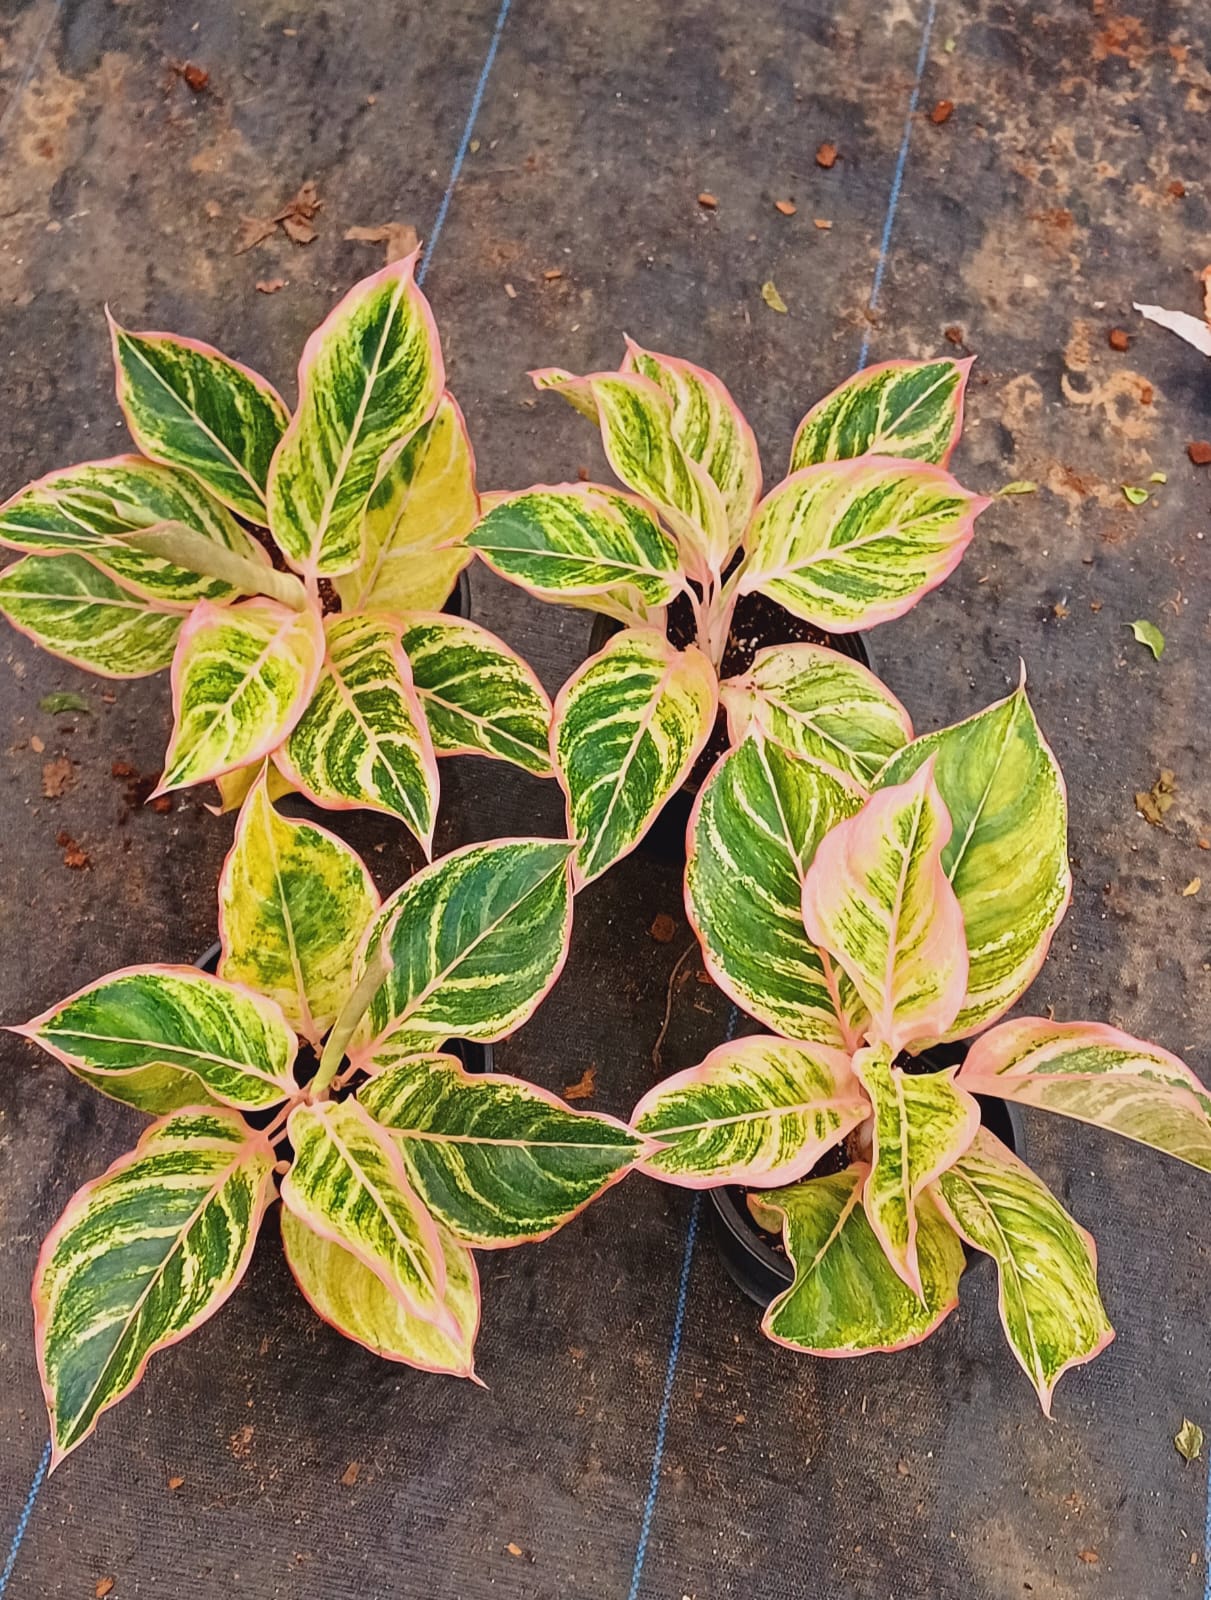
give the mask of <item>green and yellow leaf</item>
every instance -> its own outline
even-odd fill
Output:
[[[973,1042],[957,1080],[970,1093],[994,1096],[1069,1116],[1161,1151],[1200,1169],[1211,1173],[1211,1094],[1185,1063],[1171,1053],[1107,1025],[1089,1022],[1057,1023],[1041,1018],[1022,1018],[1003,1023]]]
[[[981,1129],[969,1151],[939,1178],[932,1191],[957,1231],[971,1246],[994,1257],[1000,1277],[1000,1314],[1011,1348],[1036,1389],[1045,1414],[1050,1416],[1052,1395],[1061,1374],[1098,1354],[1115,1336],[1099,1296],[1096,1278],[1096,1254],[1091,1236],[1073,1220],[1042,1181],[986,1129]]]
[[[376,1355],[424,1370],[474,1379],[473,1351],[480,1318],[479,1283],[473,1255],[444,1229],[437,1229],[446,1267],[444,1306],[452,1321],[441,1328],[410,1311],[353,1253],[318,1233],[284,1206],[280,1216],[285,1257],[304,1297],[323,1320]]]
[[[457,1320],[445,1302],[447,1279],[445,1257],[435,1223],[409,1183],[402,1159],[391,1138],[355,1100],[296,1106],[286,1127],[295,1159],[280,1188],[284,1206],[317,1234],[352,1254],[409,1313],[434,1324],[452,1341],[461,1337]]]
[[[552,742],[556,770],[568,800],[569,836],[578,843],[574,870],[577,887],[593,880],[637,845],[665,802],[685,780],[714,725],[717,706],[717,680],[711,663],[695,646],[679,652],[654,628],[620,631],[565,684],[555,703]]]
[[[684,588],[677,550],[644,501],[598,485],[580,483],[530,489],[514,494],[491,497],[491,507],[466,540],[495,572],[543,598],[566,603],[576,596],[596,600],[618,590],[633,592],[645,606],[663,607]]]
[[[530,667],[497,637],[475,623],[441,613],[414,614],[405,619],[402,642],[436,754],[480,754],[508,761],[540,777],[552,774],[549,746],[552,709],[548,696]]]
[[[272,600],[255,600],[228,607],[204,603],[196,608],[180,632],[172,667],[174,724],[159,793],[210,780],[265,757],[290,733],[306,707],[319,678],[324,655],[324,631],[314,610],[295,611]]]
[[[393,966],[374,996],[350,1058],[353,1065],[373,1072],[408,1054],[429,1050],[452,1037],[489,1041],[504,1037],[529,1017],[556,980],[566,958],[571,926],[570,843],[545,839],[503,839],[459,849],[420,871],[387,901],[367,937],[362,960],[369,959],[383,943]]]
[[[862,1037],[868,1016],[847,976],[807,938],[802,915],[802,883],[820,840],[858,805],[856,797],[819,766],[792,755],[752,733],[715,765],[700,791],[688,828],[686,910],[700,941],[707,970],[730,999],[783,1036],[852,1052]]]
[[[631,1168],[645,1143],[613,1118],[573,1110],[552,1094],[520,1080],[493,1074],[469,1074],[453,1056],[430,1054],[403,1059],[362,1086],[358,1097],[377,1121],[391,1130],[413,1185],[431,1213],[459,1239],[478,1248],[500,1248],[549,1236]]]
[[[147,1128],[137,1148],[75,1194],[43,1245],[34,1278],[35,1331],[39,1365],[52,1425],[52,1468],[92,1432],[101,1413],[122,1399],[140,1380],[151,1356],[195,1330],[221,1307],[243,1277],[272,1187],[273,1150],[238,1117],[223,1110],[195,1110],[172,1116]]]
[[[965,387],[973,358],[919,362],[891,361],[869,367],[847,379],[809,411],[797,430],[792,448],[791,473],[819,463],[875,455],[946,465],[961,433]]]
[[[908,713],[872,672],[853,659],[812,643],[762,649],[747,673],[721,683],[721,699],[727,711],[731,741],[738,745],[751,727],[798,757],[815,762],[840,782],[865,794],[888,759],[913,736]]]
[[[530,373],[537,389],[552,388],[583,410],[590,396],[595,408],[606,456],[620,480],[658,510],[673,534],[684,566],[700,581],[720,572],[733,545],[724,497],[705,466],[692,458],[679,440],[675,428],[675,402],[657,382],[634,371],[600,372],[579,379],[556,368]]]
[[[961,1009],[943,1037],[958,1038],[980,1030],[1014,1003],[1036,975],[1071,896],[1071,879],[1066,850],[1067,806],[1063,777],[1021,686],[1013,695],[953,727],[922,736],[892,758],[878,779],[879,786],[901,784],[932,758],[935,783],[954,824],[941,861],[962,908],[969,954],[968,988]]]
[[[317,803],[330,809],[368,808],[401,818],[429,853],[436,819],[439,779],[429,730],[400,639],[398,624],[385,613],[333,615],[325,619],[326,652],[319,678],[305,710],[274,757],[292,783]]]
[[[263,770],[264,763],[256,762],[220,775],[214,781],[219,793],[219,805],[207,807],[216,815],[223,815],[240,807]],[[267,770],[267,785],[269,800],[274,801],[294,791],[294,785],[272,763]]]
[[[839,823],[820,843],[803,887],[803,915],[808,937],[837,957],[871,1015],[869,1036],[895,1053],[911,1042],[938,1037],[951,1025],[966,992],[968,962],[962,911],[942,867],[942,851],[951,834],[951,822],[933,779],[932,763],[926,763],[907,783],[878,790],[854,816]]]
[[[824,1154],[870,1114],[870,1106],[852,1072],[847,1054],[823,1045],[802,1044],[771,1036],[749,1036],[717,1047],[697,1066],[676,1074],[656,1086],[641,1099],[632,1118],[632,1127],[657,1147],[640,1162],[644,1172],[690,1189],[724,1184],[789,1184],[804,1176]]]
[[[134,441],[147,458],[190,472],[224,504],[256,524],[267,523],[264,494],[271,458],[289,420],[289,411],[272,386],[255,372],[199,341],[161,333],[133,333],[122,328],[110,317],[118,399]]]
[[[923,1296],[918,1297],[893,1270],[861,1204],[867,1168],[857,1163],[840,1173],[750,1195],[750,1206],[759,1223],[770,1229],[781,1227],[784,1245],[795,1272],[794,1283],[770,1304],[761,1326],[772,1341],[810,1354],[840,1356],[899,1350],[926,1339],[956,1306],[964,1258],[959,1239],[926,1193],[917,1202],[917,1243]]]
[[[94,673],[111,678],[136,678],[152,674],[171,664],[186,613],[176,607],[149,600],[119,585],[88,558],[72,552],[50,555],[29,555],[0,573],[0,610],[17,629],[48,652]]]
[[[364,551],[359,567],[334,579],[335,586],[346,611],[373,609],[389,612],[402,621],[407,612],[441,610],[473,554],[464,541],[479,517],[474,458],[462,413],[452,395],[446,392],[432,418],[421,426],[386,468],[369,496],[364,517]]]
[[[363,519],[372,490],[391,459],[435,412],[444,389],[444,370],[436,328],[427,302],[414,281],[415,253],[356,284],[307,341],[299,367],[299,406],[274,454],[268,478],[267,502],[271,531],[290,563],[303,574],[335,576],[355,571],[366,553]]]
[[[850,632],[898,617],[951,574],[971,540],[973,520],[989,501],[964,491],[944,469],[926,464],[862,458],[806,468],[778,484],[760,503],[746,541],[747,555],[739,572],[738,593],[764,593],[801,618],[833,633]]]
[[[274,1000],[293,1027],[317,1049],[353,988],[353,964],[367,925],[381,902],[370,875],[357,854],[336,836],[310,822],[289,821],[273,810],[264,769],[243,804],[219,884],[219,915],[222,952],[219,974]]]
[[[760,496],[762,476],[757,444],[751,428],[726,387],[716,375],[683,359],[647,351],[628,339],[623,372],[633,371],[655,383],[668,396],[673,406],[671,433],[686,455],[703,466],[721,493],[734,545],[739,542]]]
[[[980,1125],[979,1104],[953,1082],[957,1068],[911,1075],[893,1064],[893,1050],[882,1044],[857,1051],[852,1067],[874,1110],[872,1163],[863,1190],[863,1206],[871,1226],[897,1275],[917,1294],[923,1293],[917,1242],[918,1228],[917,1202],[923,1190],[968,1149]]]
[[[212,1099],[247,1110],[263,1110],[281,1102],[297,1091],[292,1072],[297,1048],[296,1038],[275,1001],[191,967],[149,966],[122,969],[90,984],[27,1023],[11,1030],[32,1040],[74,1072],[112,1097],[151,1111],[175,1110],[186,1087],[181,1074],[194,1081],[194,1105]],[[152,1098],[160,1090],[168,1103]]]

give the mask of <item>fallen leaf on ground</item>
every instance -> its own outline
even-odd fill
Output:
[[[1125,484],[1121,486],[1122,492],[1127,501],[1135,507],[1146,502],[1150,496],[1147,489],[1137,486]]]
[[[411,254],[419,245],[419,238],[416,230],[411,224],[402,222],[391,222],[383,225],[350,227],[343,236],[346,241],[384,244],[386,251],[386,261],[389,263]]]
[[[962,327],[958,325],[949,325],[944,330],[944,336],[948,342],[956,346],[964,344],[964,335]]]
[[[39,702],[39,706],[42,711],[52,714],[71,712],[89,713],[90,707],[86,699],[76,692],[55,692],[46,695]]]
[[[44,753],[45,745],[42,739],[37,735],[32,735],[30,739],[30,748],[37,754]]]
[[[1150,649],[1155,659],[1160,660],[1165,647],[1164,635],[1155,624],[1145,619],[1140,619],[1129,624],[1136,640]]]
[[[173,1476],[168,1479],[167,1485],[170,1491],[177,1491],[184,1483],[186,1479],[182,1476]]]
[[[705,191],[698,194],[697,201],[700,206],[705,209],[712,210],[716,209],[718,204],[716,196]]]
[[[1130,345],[1130,337],[1127,331],[1119,327],[1109,329],[1108,336],[1108,342],[1111,348],[1119,352],[1126,352]]]
[[[838,157],[838,151],[834,144],[826,142],[819,145],[815,157],[816,162],[821,168],[828,169],[833,167]]]
[[[1187,1462],[1192,1461],[1200,1456],[1204,1440],[1203,1429],[1186,1417],[1174,1439],[1174,1446]]]
[[[74,780],[72,764],[69,758],[61,757],[44,763],[42,775],[43,795],[47,798],[60,798],[72,785]]]
[[[191,61],[174,60],[169,63],[171,71],[177,76],[181,78],[194,94],[201,94],[208,88],[210,75],[208,70]]]
[[[999,496],[1007,496],[1029,494],[1037,492],[1039,484],[1030,480],[1015,480],[1002,486],[998,491]]]
[[[83,870],[90,867],[90,860],[88,855],[66,830],[60,829],[56,836],[56,843],[64,852],[63,858],[65,866],[74,870]]]
[[[257,280],[255,287],[257,291],[267,295],[275,294],[286,286],[287,280],[281,278]]]
[[[1070,609],[1063,601],[1057,601],[1052,606],[1053,615],[1058,619],[1063,619],[1070,615]]]
[[[1191,897],[1198,894],[1202,885],[1201,877],[1195,875],[1181,891],[1182,897]]]
[[[106,1576],[97,1581],[94,1592],[96,1600],[102,1600],[111,1593],[115,1584],[114,1578],[110,1576]]]
[[[1162,484],[1167,483],[1167,474],[1160,471],[1155,471],[1149,475],[1149,483]]]
[[[655,917],[649,929],[650,935],[657,943],[669,943],[674,937],[677,925],[675,919],[667,913],[661,912]]]
[[[563,1093],[566,1100],[573,1101],[590,1098],[595,1091],[596,1071],[596,1065],[592,1064],[587,1067],[579,1080],[575,1083],[565,1086]]]
[[[1211,464],[1211,441],[1197,440],[1189,443],[1187,447],[1188,457],[1194,465],[1206,465]]]
[[[509,1554],[516,1558],[522,1557],[524,1553],[522,1547],[511,1541],[506,1545],[506,1549]]]
[[[1084,1563],[1088,1565],[1097,1565],[1100,1558],[1096,1550],[1087,1548],[1079,1551],[1079,1559]]]
[[[1176,334],[1201,352],[1205,356],[1211,357],[1211,328],[1205,320],[1184,312],[1167,310],[1159,306],[1134,303],[1134,308],[1147,319]]]
[[[546,282],[553,282],[562,279],[563,273],[562,268],[552,268],[544,270],[543,277]]]
[[[771,310],[781,314],[786,314],[788,309],[772,279],[766,281],[761,288],[761,295],[764,302]]]
[[[952,101],[943,99],[937,102],[930,113],[930,121],[936,125],[941,125],[949,120],[955,108]]]
[[[776,210],[784,216],[790,217],[796,214],[797,208],[793,201],[787,200],[778,200],[774,202]]]
[[[1177,786],[1174,772],[1170,769],[1162,769],[1150,791],[1138,791],[1133,795],[1136,808],[1149,823],[1155,826],[1164,826],[1163,818],[1172,805]]]
[[[360,1462],[354,1459],[346,1468],[341,1477],[342,1486],[349,1487],[356,1485],[360,1472]]]
[[[816,217],[813,221],[816,228],[823,231],[832,230],[833,224],[831,220]]]
[[[242,214],[233,250],[236,255],[245,253],[258,245],[276,232],[277,224],[274,219],[264,219]]]

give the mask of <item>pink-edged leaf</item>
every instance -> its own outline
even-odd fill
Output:
[[[968,961],[962,911],[942,865],[942,851],[951,834],[951,820],[934,783],[932,758],[907,783],[877,791],[857,814],[838,823],[821,841],[803,884],[803,915],[809,938],[837,956],[871,1014],[870,1037],[896,1052],[913,1041],[940,1036],[954,1019],[966,992]]]
[[[894,360],[870,366],[848,378],[810,410],[800,424],[793,443],[790,470],[794,472],[820,462],[874,455],[924,461],[946,466],[961,433],[965,391],[973,357],[958,360],[947,358],[922,362]]]
[[[1159,1150],[1204,1171],[1211,1172],[1211,1095],[1189,1067],[1172,1053],[1105,1024],[1089,1022],[1058,1023],[1042,1018],[1020,1018],[998,1025],[973,1043],[959,1073],[958,1084],[971,1093],[994,1096],[1069,1116]]]

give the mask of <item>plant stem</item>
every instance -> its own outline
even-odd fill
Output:
[[[738,567],[713,599],[706,652],[716,668],[720,668],[726,650],[736,606],[739,598],[738,581],[742,569]]]
[[[245,594],[267,596],[299,612],[308,604],[306,591],[298,578],[238,553],[198,532],[181,524],[167,523],[145,532],[128,534],[123,542],[201,575],[220,579]]]
[[[392,965],[381,945],[369,962],[366,971],[340,1012],[324,1046],[317,1071],[309,1087],[312,1098],[322,1097],[326,1093],[342,1062],[348,1043]]]

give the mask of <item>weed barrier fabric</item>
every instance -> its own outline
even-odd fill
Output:
[[[978,352],[958,470],[973,489],[1036,483],[987,512],[965,562],[944,587],[873,640],[880,669],[925,730],[1004,694],[1025,657],[1033,703],[1069,780],[1075,899],[1028,1009],[1105,1018],[1173,1047],[1207,1078],[1205,893],[1183,897],[1208,832],[1207,493],[1185,445],[1211,433],[1203,363],[1176,339],[1131,319],[1133,298],[1194,310],[1209,219],[1202,160],[1207,63],[1195,13],[1146,3],[1114,17],[1069,0],[1040,13],[1002,4],[907,4],[874,18],[864,0],[688,0],[678,7],[478,0],[451,9],[328,1],[308,9],[39,2],[7,8],[0,65],[0,296],[6,345],[2,486],[120,448],[101,301],[131,327],[172,327],[210,340],[292,390],[287,354],[374,257],[344,230],[407,220],[423,235],[449,201],[427,279],[486,488],[605,473],[582,419],[529,391],[525,369],[554,362],[582,372],[617,362],[623,332],[717,369],[753,420],[774,482],[800,414],[858,361],[955,349]],[[988,1268],[965,1277],[960,1311],[927,1344],[894,1357],[816,1363],[768,1345],[699,1227],[687,1252],[693,1198],[630,1178],[545,1245],[483,1255],[482,1390],[381,1362],[319,1324],[292,1286],[270,1222],[245,1286],[203,1331],[153,1360],[144,1383],[28,1502],[46,1438],[25,1293],[40,1239],[73,1190],[132,1144],[141,1122],[10,1039],[3,1052],[4,1188],[0,1517],[25,1533],[0,1590],[20,1600],[149,1595],[517,1600],[1018,1600],[1181,1600],[1204,1595],[1204,1462],[1184,1463],[1171,1442],[1185,1416],[1209,1424],[1206,1181],[1194,1171],[1060,1119],[1028,1118],[1032,1162],[1100,1243],[1101,1286],[1119,1338],[1095,1363],[1063,1378],[1048,1424],[1003,1342]],[[213,940],[214,884],[231,832],[191,791],[153,813],[112,764],[155,774],[169,725],[166,679],[110,685],[55,662],[6,629],[0,642],[2,1021],[20,1021],[99,973],[130,961],[191,960]],[[583,894],[566,975],[499,1064],[558,1091],[596,1065],[594,1108],[624,1114],[649,1085],[670,975],[689,942],[675,867],[635,855]],[[438,849],[497,834],[562,830],[556,787],[461,758],[445,765]],[[590,619],[530,600],[474,571],[474,615],[509,638],[555,689],[584,653]],[[687,1067],[724,1036],[729,1007],[685,962],[659,1070]],[[236,256],[240,216],[272,214],[310,176],[323,200],[311,246],[279,238]],[[417,864],[401,828],[360,815],[336,820],[389,889]],[[1178,784],[1163,830],[1137,816],[1133,799],[1167,767]],[[57,799],[43,796],[42,763],[68,757],[72,780]],[[1125,624],[1155,620],[1168,645],[1157,664]],[[89,713],[42,711],[44,695],[80,691]],[[199,64],[210,76],[200,93],[168,61]],[[667,945],[648,932],[660,912],[678,919]],[[1146,506],[1121,495],[1163,471]],[[775,282],[785,316],[760,297]]]

